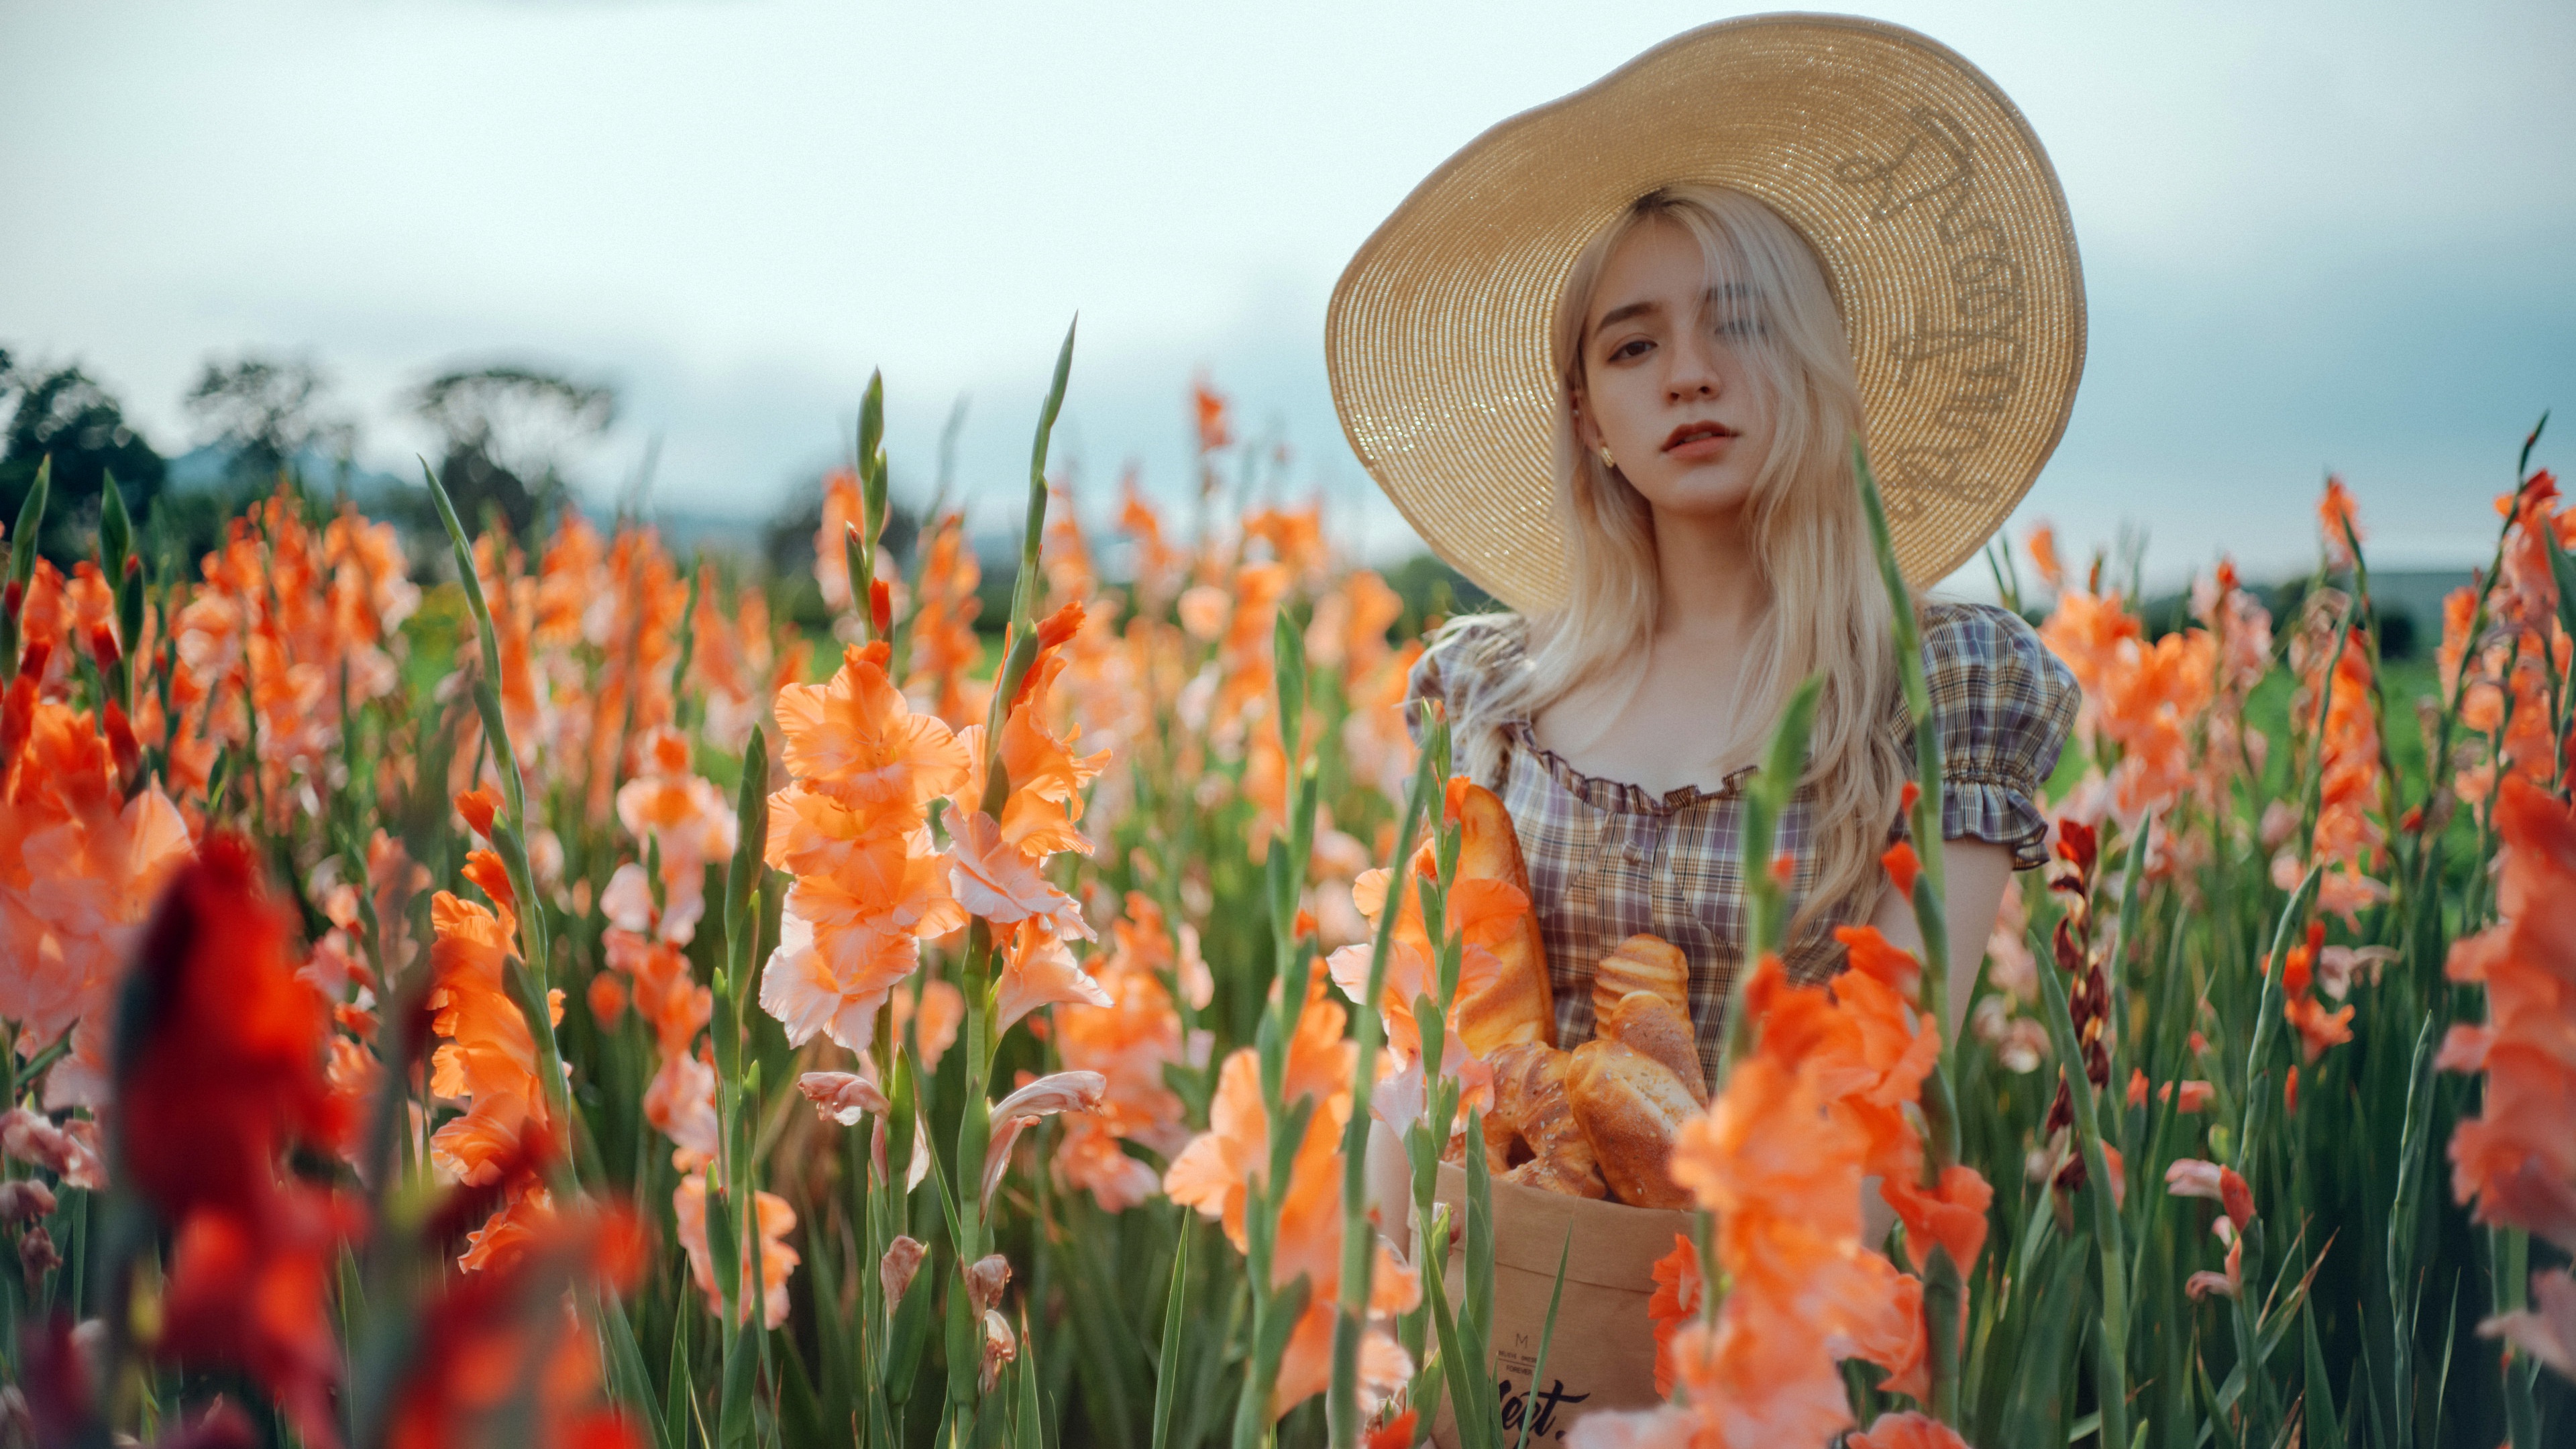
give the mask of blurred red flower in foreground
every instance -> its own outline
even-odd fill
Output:
[[[119,1172],[174,1225],[176,1238],[159,1353],[196,1362],[238,1364],[262,1383],[308,1443],[339,1443],[332,1397],[340,1375],[339,1350],[327,1296],[334,1259],[359,1222],[356,1209],[328,1190],[280,1179],[279,1155],[293,1143],[333,1151],[345,1128],[324,1071],[330,1019],[317,993],[297,978],[287,952],[287,921],[262,890],[253,849],[238,838],[217,835],[177,875],[149,927],[119,1015],[116,1058]]]
[[[565,1290],[594,1283],[614,1292],[632,1284],[646,1261],[641,1225],[629,1210],[612,1208],[571,1210],[551,1215],[536,1228],[516,1255],[481,1272],[452,1275],[424,1315],[409,1372],[395,1391],[384,1441],[389,1449],[449,1449],[453,1446],[533,1443],[563,1449],[639,1449],[647,1440],[629,1420],[599,1402],[599,1354],[593,1335],[577,1320]]]

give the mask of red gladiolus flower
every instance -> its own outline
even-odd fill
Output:
[[[237,1364],[259,1380],[310,1444],[338,1444],[332,1393],[341,1369],[327,1290],[340,1245],[359,1228],[353,1211],[325,1191],[280,1182],[279,1155],[294,1142],[330,1151],[343,1135],[341,1103],[328,1088],[324,1053],[330,1022],[320,998],[296,976],[286,954],[287,920],[261,891],[252,848],[235,837],[217,836],[176,876],[144,939],[119,1024],[116,1059],[122,1173],[178,1227],[160,1353],[185,1360]]]
[[[429,1307],[404,1380],[397,1389],[384,1442],[392,1449],[429,1449],[502,1443],[501,1433],[516,1431],[510,1442],[556,1449],[643,1449],[645,1434],[599,1400],[599,1350],[566,1301],[566,1289],[588,1279],[616,1288],[632,1281],[645,1261],[641,1226],[629,1212],[584,1211],[546,1218],[533,1227],[519,1254],[480,1273],[452,1276]]]
[[[292,1142],[329,1150],[345,1127],[325,1077],[326,1009],[310,987],[297,979],[286,953],[287,921],[260,889],[253,848],[236,837],[217,836],[175,878],[146,934],[119,1021],[116,1066],[124,1174],[173,1220],[205,1205],[256,1216],[276,1189],[276,1158]]]
[[[1910,842],[1900,840],[1881,856],[1882,864],[1900,895],[1911,899],[1916,878],[1920,870],[1920,862]]]

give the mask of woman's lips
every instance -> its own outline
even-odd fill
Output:
[[[1721,423],[1691,423],[1675,429],[1661,450],[1668,456],[1685,461],[1712,458],[1720,455],[1739,434]]]

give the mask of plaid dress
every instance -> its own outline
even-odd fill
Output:
[[[1657,796],[1634,784],[1584,775],[1537,741],[1528,718],[1497,719],[1505,754],[1502,780],[1481,781],[1501,797],[1515,825],[1546,950],[1560,1045],[1571,1047],[1595,1034],[1591,982],[1596,963],[1627,936],[1647,931],[1679,946],[1691,963],[1690,1006],[1703,1067],[1713,1080],[1722,1043],[1724,1006],[1743,957],[1747,902],[1742,880],[1743,786],[1758,767],[1742,766],[1711,791],[1691,784]],[[2043,863],[2048,824],[2036,801],[2074,724],[2081,693],[2071,673],[2021,617],[1997,605],[1933,599],[1925,604],[1921,647],[1929,695],[1940,724],[1943,764],[1943,834],[2005,844],[2018,870]],[[1407,699],[1442,699],[1453,721],[1463,724],[1491,706],[1496,682],[1525,667],[1525,619],[1498,613],[1468,623],[1424,653],[1411,672]],[[1783,954],[1793,979],[1821,981],[1842,968],[1844,952],[1830,928],[1868,919],[1881,888],[1875,886],[1829,913]],[[1795,855],[1790,909],[1815,886],[1811,788],[1802,786],[1782,812],[1776,846]],[[1900,701],[1890,725],[1911,755],[1911,730]],[[1910,833],[1901,811],[1888,832],[1891,844]]]

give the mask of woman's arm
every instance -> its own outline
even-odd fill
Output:
[[[1944,841],[1945,890],[1943,900],[1951,966],[1945,998],[1944,1042],[1955,1041],[1965,1021],[1977,972],[2013,869],[2009,848],[1979,839],[1961,837]],[[1924,942],[1910,902],[1890,884],[1883,890],[1871,922],[1890,943],[1920,954]],[[1863,1183],[1864,1243],[1883,1243],[1895,1218],[1878,1189],[1878,1178],[1870,1177]]]
[[[1943,900],[1950,961],[1943,1041],[1956,1042],[1967,1018],[1970,994],[2013,869],[2009,848],[1980,839],[1960,837],[1943,842],[1946,887]],[[1890,943],[1921,955],[1923,941],[1910,901],[1898,894],[1892,883],[1884,888],[1871,922]]]

